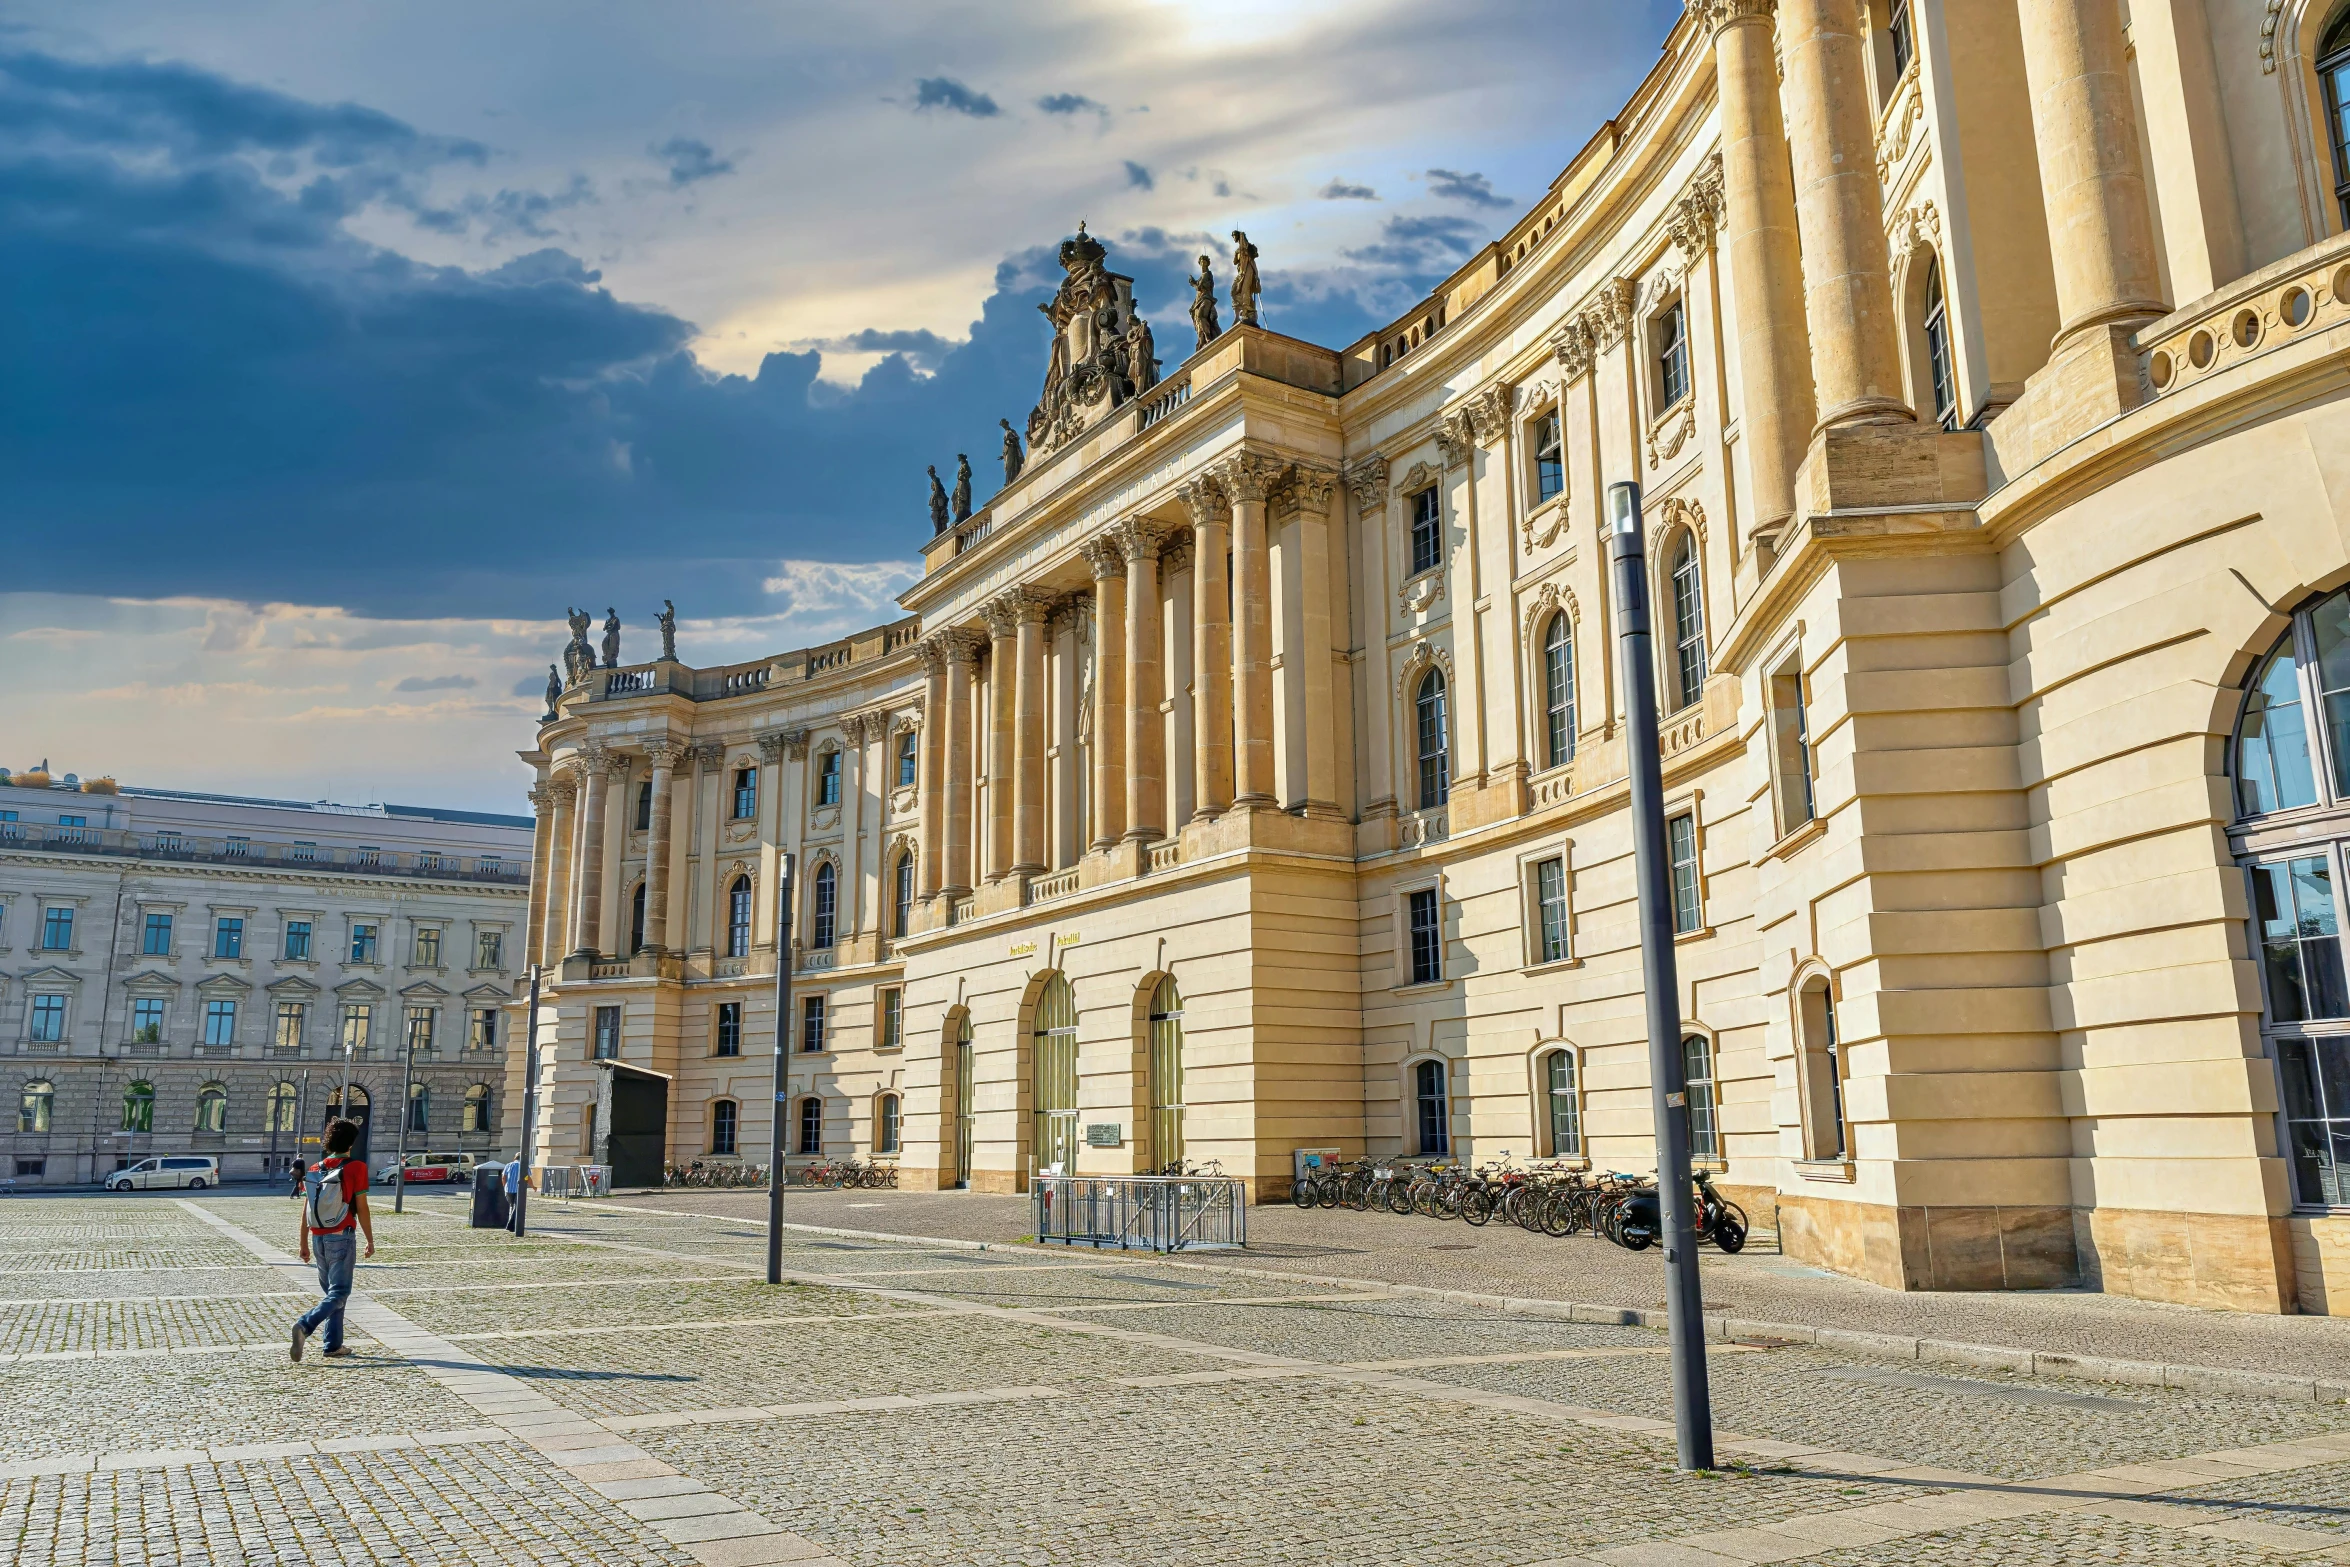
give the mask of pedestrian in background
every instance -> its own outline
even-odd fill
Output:
[[[367,1193],[369,1175],[365,1162],[353,1156],[360,1128],[354,1120],[338,1117],[326,1126],[323,1158],[306,1176],[299,1254],[304,1262],[315,1260],[322,1294],[320,1302],[296,1321],[291,1330],[290,1359],[300,1362],[308,1336],[323,1325],[326,1331],[325,1358],[343,1358],[352,1353],[343,1342],[345,1307],[352,1289],[358,1235],[364,1237],[366,1258],[375,1252]]]

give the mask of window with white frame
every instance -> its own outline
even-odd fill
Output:
[[[1531,957],[1536,964],[1564,962],[1570,957],[1570,918],[1566,859],[1561,855],[1549,855],[1536,860],[1531,864],[1528,888],[1533,939]]]
[[[877,1104],[875,1150],[877,1154],[897,1154],[901,1149],[901,1101],[896,1093],[884,1093]]]
[[[312,926],[309,920],[288,920],[284,932],[284,958],[288,961],[308,961],[311,955]]]
[[[735,768],[732,790],[732,819],[747,820],[755,817],[757,810],[758,787],[757,772],[754,767]]]
[[[418,1055],[429,1054],[433,1048],[436,1030],[437,1010],[429,1006],[412,1006],[406,1009],[405,1022],[405,1037],[408,1050]]]
[[[36,993],[31,997],[28,1020],[28,1037],[34,1044],[60,1043],[64,1040],[68,997],[62,993]]]
[[[1770,726],[1773,797],[1778,837],[1783,838],[1815,817],[1814,768],[1799,651],[1792,651],[1772,669],[1766,680],[1767,712]]]
[[[503,932],[498,930],[483,930],[477,932],[477,946],[474,967],[483,970],[500,970],[503,966]]]
[[[1577,1060],[1573,1049],[1562,1047],[1546,1051],[1539,1056],[1537,1076],[1542,1100],[1540,1121],[1544,1156],[1555,1158],[1577,1158],[1583,1154],[1580,1117],[1580,1085]]]
[[[499,1012],[496,1007],[480,1007],[472,1010],[467,1048],[480,1051],[494,1050],[497,1044]]]
[[[802,1011],[801,1049],[803,1053],[822,1053],[827,1047],[828,997],[822,993],[803,997]]]
[[[308,1007],[305,1003],[298,1001],[281,1001],[276,1004],[273,1043],[278,1050],[292,1052],[301,1050]]]
[[[819,756],[816,795],[816,804],[820,807],[838,806],[841,800],[842,772],[842,752],[836,748],[828,748]]]
[[[876,990],[876,1006],[875,1049],[901,1049],[904,1042],[904,992],[901,986],[886,986]]]
[[[414,967],[436,968],[441,966],[441,930],[435,927],[419,927],[414,934]]]
[[[813,1095],[800,1100],[799,1117],[798,1154],[815,1155],[822,1153],[823,1113],[822,1101]]]
[[[1442,562],[1442,529],[1439,490],[1432,486],[1414,493],[1408,500],[1411,516],[1409,541],[1410,555],[1410,574],[1415,575],[1436,569]]]
[[[838,873],[834,863],[827,861],[818,867],[812,882],[810,910],[810,948],[820,951],[830,949],[835,945],[836,935]]]
[[[1723,1158],[1713,1041],[1703,1034],[1691,1033],[1684,1036],[1682,1043],[1687,1116],[1691,1158],[1716,1163]]]
[[[746,957],[750,949],[753,907],[752,902],[753,891],[751,879],[746,875],[737,877],[729,893],[728,914],[727,957]]]
[[[1672,635],[1668,650],[1669,695],[1673,709],[1685,708],[1701,699],[1708,669],[1701,563],[1695,530],[1684,527],[1677,532],[1668,557],[1668,576],[1672,617]]]
[[[1675,935],[1696,933],[1703,928],[1702,883],[1696,817],[1694,808],[1672,814],[1667,821],[1667,839],[1670,899]]]
[[[216,921],[213,954],[215,958],[232,960],[241,958],[244,921],[241,917],[229,916],[217,916]]]
[[[370,1049],[372,1029],[372,1003],[345,1003],[341,1010],[340,1048],[351,1055]]]
[[[1407,971],[1410,984],[1434,984],[1443,981],[1443,940],[1441,926],[1441,897],[1437,887],[1412,889],[1404,896],[1407,927]]]
[[[228,1093],[225,1085],[218,1082],[208,1082],[199,1087],[194,1130],[200,1134],[225,1134],[228,1105]]]
[[[1684,301],[1677,298],[1651,321],[1652,348],[1656,375],[1657,406],[1660,411],[1671,408],[1688,395],[1690,388],[1689,352]]]
[[[1418,773],[1418,809],[1431,810],[1443,807],[1449,800],[1449,722],[1446,683],[1441,669],[1430,667],[1420,679],[1414,698],[1414,710]]]
[[[351,935],[349,961],[354,964],[371,964],[375,962],[378,946],[378,927],[372,923],[355,923],[350,927]]]
[[[1552,614],[1544,627],[1541,644],[1544,715],[1544,766],[1558,767],[1573,759],[1578,723],[1571,622],[1568,613],[1562,609]]]
[[[910,788],[916,786],[918,775],[918,736],[916,731],[908,729],[899,732],[896,738],[896,775],[898,788]]]
[[[916,864],[913,851],[909,849],[898,855],[894,866],[891,928],[890,933],[893,939],[902,939],[910,933],[916,885]]]
[[[1928,383],[1936,422],[1947,431],[1958,429],[1958,408],[1947,305],[1937,259],[1929,258],[1924,283],[1922,330],[1927,361]]]
[[[73,949],[75,909],[72,905],[49,905],[43,912],[41,948],[45,950],[58,951],[69,951]]]
[[[743,1004],[737,1001],[718,1003],[716,1011],[714,1054],[724,1057],[739,1057],[742,1053],[742,1030]]]
[[[1816,974],[1799,987],[1796,998],[1799,1056],[1799,1087],[1802,1093],[1803,1137],[1806,1158],[1816,1162],[1841,1161],[1849,1156],[1844,1089],[1844,1069],[1834,1004],[1827,976]]]
[[[174,917],[171,913],[150,912],[145,915],[142,948],[143,956],[167,956],[171,955]]]
[[[1538,416],[1529,428],[1529,444],[1533,465],[1535,500],[1539,505],[1559,495],[1565,489],[1565,472],[1561,423],[1558,413],[1553,411]]]

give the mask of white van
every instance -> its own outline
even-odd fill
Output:
[[[147,1159],[107,1177],[105,1188],[113,1193],[146,1188],[177,1188],[200,1189],[217,1186],[220,1182],[219,1161],[216,1156],[171,1156]]]

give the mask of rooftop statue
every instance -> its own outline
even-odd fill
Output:
[[[1000,419],[999,423],[1004,432],[1002,451],[1002,461],[1004,472],[1004,486],[1008,488],[1019,476],[1024,466],[1024,453],[1019,436],[1007,419]]]
[[[566,670],[574,682],[585,678],[586,674],[595,667],[595,656],[589,640],[589,632],[594,620],[591,612],[570,607],[566,612],[572,638],[565,648],[564,659]]]
[[[972,511],[973,476],[967,454],[958,453],[956,478],[952,494],[952,506],[954,522],[959,523],[969,520]]]
[[[603,646],[603,661],[606,668],[618,668],[621,639],[621,624],[615,608],[608,606],[607,617],[604,623]]]
[[[663,611],[656,617],[661,637],[661,658],[665,661],[677,661],[676,642],[676,619],[673,601],[665,599]]]
[[[1195,297],[1189,310],[1196,337],[1196,349],[1206,349],[1221,333],[1210,257],[1203,254],[1198,258],[1200,275],[1187,279],[1195,289]]]
[[[936,471],[935,465],[928,465],[926,469],[929,477],[929,508],[935,536],[945,533],[950,525],[948,495]]]
[[[1248,239],[1244,231],[1234,230],[1232,234],[1235,258],[1233,279],[1230,292],[1235,325],[1258,326],[1258,297],[1262,293],[1257,263],[1259,251]]]
[[[1126,334],[1126,355],[1132,395],[1139,395],[1155,386],[1160,378],[1153,334],[1147,320],[1136,313]]]
[[[1136,362],[1132,278],[1105,269],[1106,248],[1080,225],[1075,235],[1061,244],[1058,257],[1066,275],[1052,300],[1038,306],[1056,332],[1042,393],[1026,424],[1029,452],[1044,453],[1065,445],[1103,414],[1127,401],[1156,369]]]
[[[545,712],[542,716],[541,723],[555,721],[559,715],[559,705],[563,684],[556,665],[550,663],[545,697]]]

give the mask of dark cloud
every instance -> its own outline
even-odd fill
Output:
[[[1411,276],[1443,275],[1479,243],[1485,230],[1471,219],[1448,215],[1394,216],[1387,219],[1375,244],[1342,252],[1347,259]]]
[[[1131,160],[1126,160],[1123,166],[1129,187],[1151,190],[1155,188],[1155,180],[1150,170],[1141,164]]]
[[[1073,115],[1081,113],[1093,113],[1107,116],[1110,111],[1106,105],[1085,95],[1074,93],[1057,93],[1038,98],[1035,102],[1037,108],[1049,115]]]
[[[1338,178],[1334,178],[1316,193],[1322,200],[1357,200],[1376,201],[1380,199],[1376,190],[1368,185],[1351,183]]]
[[[820,340],[812,345],[825,352],[862,354],[877,353],[902,355],[917,368],[927,370],[932,368],[957,346],[954,342],[926,329],[885,330],[868,328],[844,337]]]
[[[992,97],[952,78],[935,77],[918,80],[915,106],[918,110],[940,108],[975,118],[995,117],[1001,113],[1000,107]]]
[[[1483,208],[1506,208],[1516,205],[1513,198],[1496,194],[1489,179],[1481,173],[1466,173],[1441,169],[1428,169],[1425,174],[1430,194],[1440,199],[1456,201]]]
[[[427,692],[443,690],[473,689],[480,683],[476,677],[462,673],[436,677],[410,676],[399,681],[392,689],[396,692]]]
[[[650,155],[666,165],[669,182],[674,189],[735,171],[732,159],[720,156],[705,142],[681,135],[670,138],[667,142],[647,148]]]

